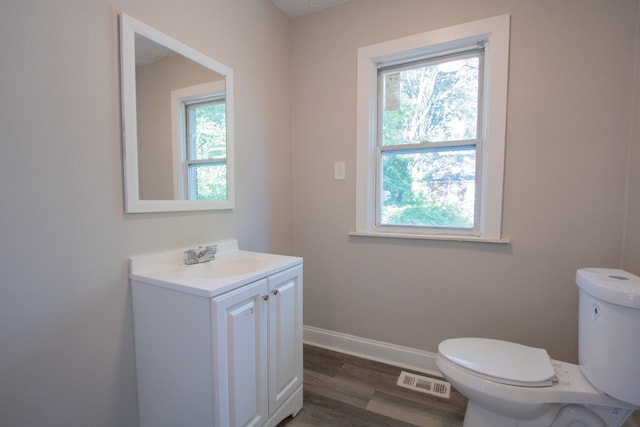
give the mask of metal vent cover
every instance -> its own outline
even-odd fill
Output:
[[[450,394],[451,386],[448,382],[428,377],[402,371],[398,379],[397,384],[398,386],[410,389],[416,391],[448,399],[450,398]]]

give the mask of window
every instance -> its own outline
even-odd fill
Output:
[[[187,126],[186,131],[186,157],[184,166],[185,180],[185,191],[189,200],[225,200],[227,196],[226,191],[227,187],[226,180],[226,118],[224,97],[214,96],[192,103],[185,103],[184,109]]]
[[[504,15],[358,49],[358,115],[356,228],[355,235],[370,235],[423,238],[446,238],[503,242],[501,235],[501,219],[506,117],[506,100],[508,65],[509,15]]]
[[[175,131],[174,148],[174,173],[177,178],[174,191],[178,194],[180,199],[193,200],[227,200],[227,150],[226,107],[224,85],[215,82],[172,91],[173,114],[177,124]]]

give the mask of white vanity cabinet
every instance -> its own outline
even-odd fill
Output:
[[[297,413],[302,404],[301,395],[291,400],[289,406],[285,405],[302,384],[302,368],[301,267],[296,267],[273,275],[265,279],[212,299],[214,336],[216,381],[218,407],[215,426],[260,426],[280,411],[284,416],[278,418],[274,425],[290,414]]]
[[[274,426],[288,416],[296,414],[302,407],[302,259],[272,255],[276,261],[255,273],[238,275],[237,287],[232,280],[215,282],[217,271],[225,271],[225,256],[220,256],[220,264],[208,266],[179,267],[182,273],[158,273],[141,262],[131,261],[131,272],[140,427],[182,426],[197,427]],[[213,275],[213,282],[192,279],[201,272]],[[232,265],[250,264],[246,260]],[[182,282],[178,277],[190,277]]]

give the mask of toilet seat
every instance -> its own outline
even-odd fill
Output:
[[[481,338],[457,338],[443,341],[439,346],[439,353],[450,361],[472,372],[476,375],[497,383],[525,387],[547,387],[552,385],[557,378],[549,356],[546,350],[500,340]]]

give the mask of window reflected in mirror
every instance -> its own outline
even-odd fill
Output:
[[[175,172],[181,174],[180,197],[192,200],[226,200],[227,194],[226,106],[224,91],[224,87],[215,83],[211,83],[181,90],[180,94],[190,90],[194,95],[187,97],[172,96],[177,104],[175,108],[185,126],[176,130],[179,137],[178,144],[182,150],[178,163],[180,169]]]

